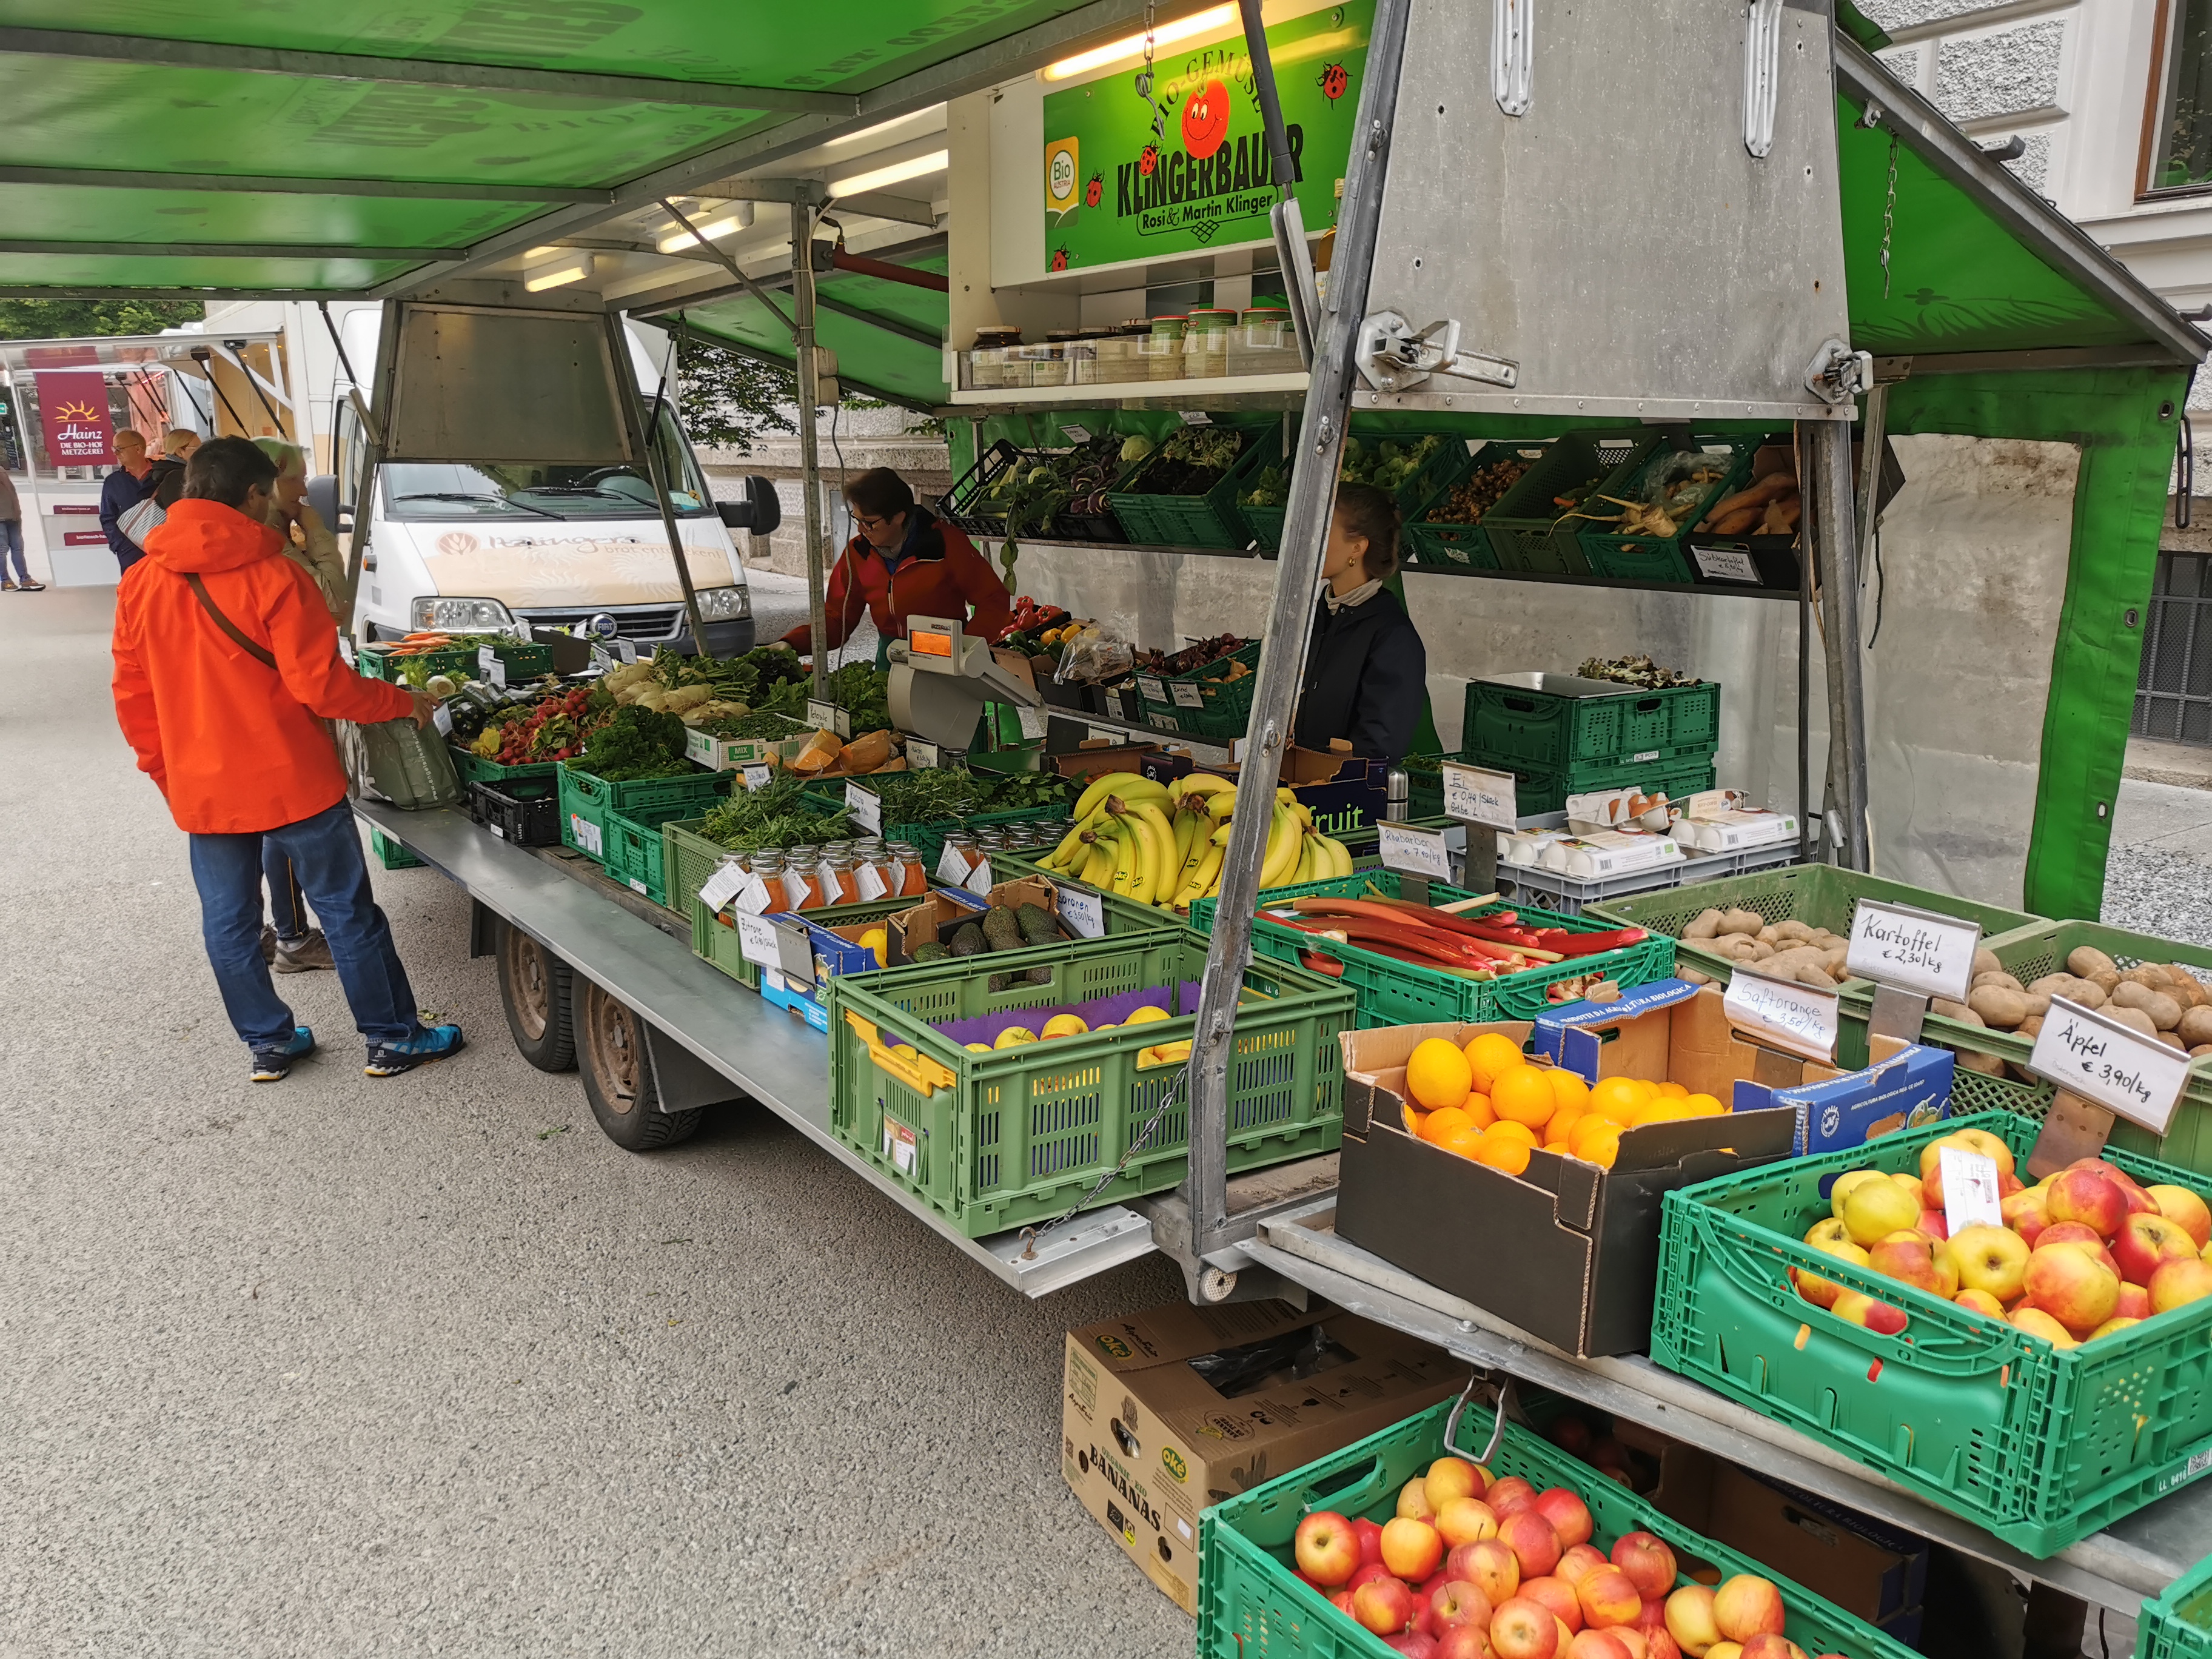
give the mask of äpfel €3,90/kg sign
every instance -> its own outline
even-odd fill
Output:
[[[1275,181],[1249,55],[1240,32],[1206,42],[1176,41],[1156,49],[1152,97],[1139,91],[1143,61],[1121,61],[1100,79],[1047,94],[1043,100],[1045,259],[1047,271],[1083,269],[1268,241]],[[1337,188],[1346,172],[1373,12],[1373,0],[1324,7],[1268,27],[1267,37],[1297,175],[1294,187],[1309,234],[1317,234],[1334,223]]]

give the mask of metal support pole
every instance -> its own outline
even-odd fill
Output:
[[[807,574],[814,696],[826,702],[828,668],[825,564],[816,405],[817,389],[815,356],[815,280],[811,263],[812,208],[805,202],[795,201],[790,205],[794,336]]]
[[[1839,786],[1842,832],[1838,859],[1844,867],[1862,872],[1869,870],[1867,765],[1859,617],[1858,542],[1854,519],[1854,484],[1850,427],[1840,421],[1814,421],[1805,424],[1814,478],[1813,514],[1807,522],[1811,552],[1820,560],[1829,706],[1829,744]]]
[[[625,411],[625,422],[653,487],[675,568],[690,630],[695,655],[709,656],[696,591],[663,468],[653,446],[652,432],[660,409],[660,392],[657,390],[653,408],[646,408],[629,356],[626,323],[618,312],[605,313],[609,349],[615,365]],[[661,386],[666,386],[666,371],[664,368]]]
[[[382,304],[378,354],[374,367],[368,419],[363,421],[363,451],[362,473],[355,501],[354,527],[349,550],[345,592],[349,607],[343,626],[349,631],[357,602],[360,579],[370,544],[374,495],[384,453],[384,435],[391,410],[399,345],[401,301],[387,301]]]
[[[1196,1024],[1185,1198],[1193,1257],[1232,1273],[1245,1258],[1234,1249],[1227,1209],[1227,1083],[1237,1002],[1247,964],[1255,902],[1273,817],[1280,762],[1291,732],[1300,664],[1312,629],[1316,594],[1354,382],[1352,347],[1366,308],[1411,0],[1377,0],[1338,233],[1339,250],[1304,406],[1232,824]],[[1266,53],[1264,37],[1247,36],[1247,48],[1257,60]]]

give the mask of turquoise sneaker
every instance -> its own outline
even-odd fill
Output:
[[[290,1042],[280,1048],[255,1050],[252,1055],[252,1081],[260,1083],[280,1081],[288,1075],[293,1063],[312,1052],[315,1045],[310,1027],[296,1026]]]
[[[419,1029],[416,1035],[400,1043],[372,1047],[369,1050],[364,1074],[372,1078],[395,1076],[459,1052],[465,1044],[461,1029],[454,1024]]]

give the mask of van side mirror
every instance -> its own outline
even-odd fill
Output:
[[[350,528],[350,523],[341,523],[341,513],[347,514],[349,520],[349,509],[341,507],[339,497],[339,479],[334,475],[319,475],[309,478],[306,489],[306,500],[326,526],[334,532]]]
[[[749,530],[757,535],[770,535],[781,523],[781,501],[772,480],[757,474],[744,478],[743,500],[716,501],[716,510],[720,521],[728,528]]]

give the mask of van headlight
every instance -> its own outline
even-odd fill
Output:
[[[697,591],[696,597],[701,617],[703,622],[720,622],[746,618],[750,616],[749,590],[744,586],[726,586]]]
[[[412,629],[450,631],[503,631],[514,628],[514,619],[504,603],[485,598],[416,597],[411,601],[410,617]]]

